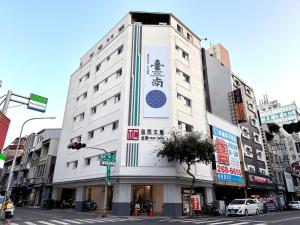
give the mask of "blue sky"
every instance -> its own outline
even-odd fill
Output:
[[[49,98],[48,110],[45,114],[27,110],[25,106],[9,108],[7,116],[12,120],[6,143],[10,142],[18,135],[21,125],[27,118],[39,116],[57,116],[56,121],[33,121],[26,128],[24,133],[36,132],[45,127],[61,127],[70,75],[78,68],[80,57],[116,24],[129,11],[148,11],[171,12],[194,31],[199,36],[209,38],[203,47],[209,47],[210,43],[222,43],[230,52],[233,71],[252,86],[255,90],[257,100],[263,94],[268,94],[270,99],[277,99],[284,103],[295,101],[300,105],[299,83],[300,35],[300,1],[294,0],[254,0],[250,1],[234,0],[221,1],[217,0],[201,1],[154,0],[148,1],[144,0],[113,0],[107,1],[97,0],[54,0],[48,1],[32,0],[20,1],[14,0],[8,1],[0,0],[0,80],[3,80],[0,96],[4,95],[9,88],[15,93],[27,96],[32,92]]]

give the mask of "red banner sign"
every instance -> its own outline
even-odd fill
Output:
[[[5,115],[0,112],[0,151],[2,150],[4,145],[7,133],[9,127],[10,121]]]
[[[128,129],[127,134],[127,140],[139,140],[139,129]]]
[[[191,196],[192,210],[196,211],[201,210],[200,197],[200,195],[193,195]]]

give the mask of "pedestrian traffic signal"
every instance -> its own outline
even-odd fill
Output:
[[[71,143],[66,147],[69,149],[74,149],[78,150],[82,148],[85,148],[87,146],[85,145],[87,144],[83,143],[78,142],[80,143],[76,142],[73,142],[75,143]]]
[[[299,121],[296,123],[284,124],[283,127],[289,134],[292,134],[293,132],[297,133],[300,132],[300,121]]]

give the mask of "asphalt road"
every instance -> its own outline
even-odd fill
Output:
[[[11,225],[82,225],[86,224],[95,225],[99,224],[104,225],[108,224],[113,225],[166,225],[200,224],[201,225],[273,225],[300,225],[300,211],[290,211],[271,213],[257,215],[245,217],[236,217],[214,216],[216,217],[204,216],[196,219],[178,218],[154,217],[115,217],[111,216],[107,218],[102,218],[96,213],[79,213],[68,210],[65,211],[61,210],[47,210],[23,208],[16,208],[15,215],[12,219],[7,219],[6,221],[2,221],[2,224]]]

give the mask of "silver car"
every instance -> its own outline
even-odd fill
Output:
[[[252,199],[235,199],[228,205],[227,210],[227,214],[228,216],[233,215],[243,215],[247,216],[253,214],[257,214],[257,216],[260,212],[260,210],[258,204]]]

